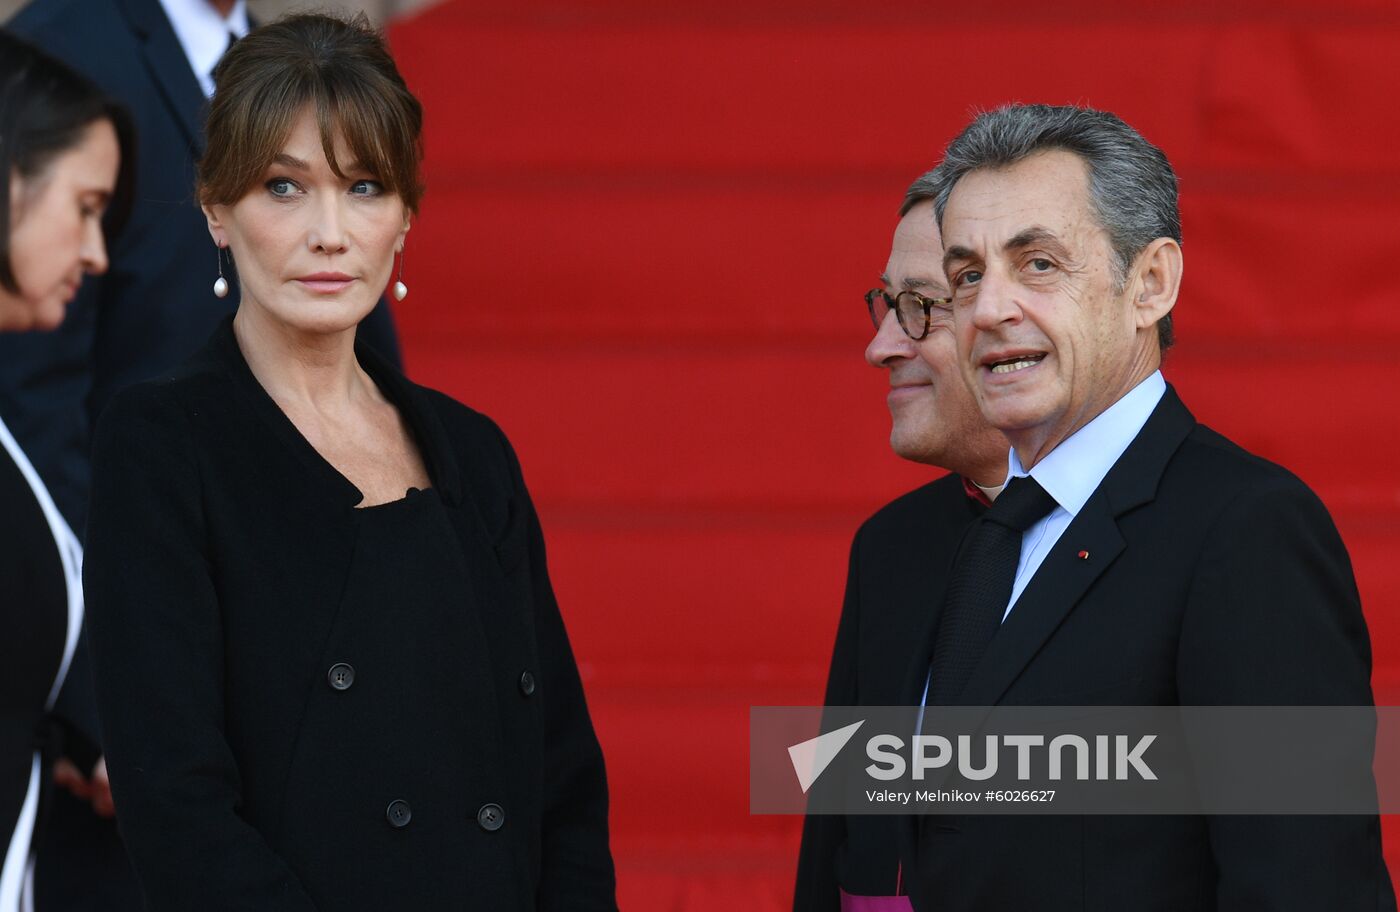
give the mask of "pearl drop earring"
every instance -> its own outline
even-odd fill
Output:
[[[404,263],[404,249],[399,251],[400,259],[398,277],[392,288],[392,293],[395,300],[400,302],[404,300],[408,293],[408,289],[402,280],[403,267]]]
[[[227,297],[229,290],[229,285],[222,273],[223,250],[222,245],[216,243],[216,254],[218,261],[218,276],[213,285],[213,292],[215,296],[221,299]]]

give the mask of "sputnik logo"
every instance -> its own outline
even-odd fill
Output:
[[[817,737],[791,746],[787,749],[802,791],[805,794],[863,724],[865,720],[860,721]]]

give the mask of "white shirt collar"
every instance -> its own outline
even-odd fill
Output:
[[[1058,445],[1028,472],[1023,467],[1014,448],[1009,452],[1007,480],[1029,474],[1072,516],[1076,516],[1110,470],[1141,430],[1166,391],[1166,384],[1160,370],[1150,375],[1111,406]]]
[[[208,0],[159,0],[206,97],[212,96],[214,89],[212,71],[229,45],[230,33],[240,38],[249,32],[250,28],[245,0],[237,0],[229,16],[223,19]]]

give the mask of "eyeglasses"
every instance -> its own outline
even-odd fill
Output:
[[[880,288],[873,288],[864,296],[873,326],[878,331],[882,324],[885,316],[890,310],[894,310],[898,322],[903,331],[915,342],[927,337],[933,325],[935,310],[939,319],[952,318],[952,298],[931,298],[911,290],[902,291],[893,297]]]

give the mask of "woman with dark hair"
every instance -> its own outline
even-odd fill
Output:
[[[152,910],[614,910],[604,764],[546,568],[543,538],[514,451],[493,421],[441,394],[415,385],[356,340],[356,328],[391,282],[400,301],[407,293],[399,261],[419,199],[421,108],[404,84],[380,36],[366,24],[313,15],[293,17],[252,32],[229,50],[217,69],[197,190],[211,233],[210,281],[226,294],[225,270],[237,268],[241,295],[236,313],[202,352],[172,375],[119,393],[98,423],[85,575],[102,720],[118,823]]]
[[[131,128],[126,114],[80,75],[26,43],[0,31],[0,332],[57,327],[84,274],[100,274],[107,266],[102,215],[119,222],[130,199]],[[0,912],[17,912],[26,891],[41,796],[55,740],[39,734],[55,731],[54,705],[75,653],[84,610],[80,583],[81,545],[54,505],[48,491],[5,424],[0,420],[0,651],[4,680],[0,693]],[[62,740],[99,782],[106,780],[93,745],[78,750],[77,732]]]

